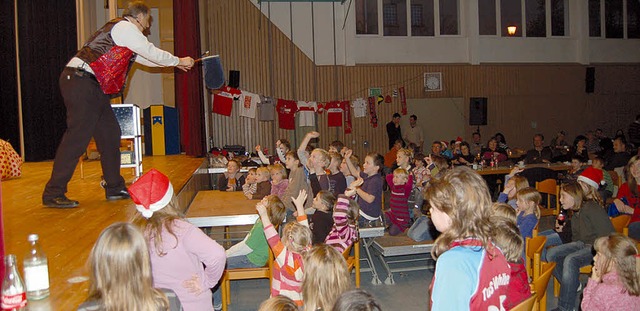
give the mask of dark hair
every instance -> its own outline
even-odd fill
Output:
[[[289,150],[291,150],[291,146],[290,142],[286,139],[280,139],[281,144],[285,146]]]
[[[401,115],[400,114],[396,112],[396,113],[393,114],[393,118],[401,118]]]
[[[576,147],[579,141],[584,140],[586,143],[587,139],[586,136],[582,135],[578,135],[574,140],[573,146]]]
[[[300,163],[300,160],[298,156],[297,152],[295,152],[290,150],[286,153],[285,157],[288,156],[292,157],[295,160],[299,162],[298,167],[301,167],[302,165],[302,163]]]
[[[498,143],[502,142],[502,143],[506,144],[506,140],[503,134],[499,132],[494,135],[494,136],[498,142]]]
[[[141,13],[144,15],[148,15],[149,13],[149,7],[142,1],[133,1],[128,4],[127,8],[124,9],[122,15],[123,17],[127,16],[134,17]]]
[[[478,131],[474,132],[473,131],[472,136],[477,135],[481,137],[481,136],[480,132],[476,132]]]
[[[358,289],[345,292],[338,298],[332,310],[337,311],[381,311],[382,309],[376,298],[366,291],[361,289]]]
[[[409,117],[412,118],[415,120],[417,120],[418,119],[416,115],[414,114]],[[640,115],[639,116],[640,118]]]
[[[339,153],[344,147],[345,146],[344,143],[338,140],[334,140],[336,141],[331,142],[330,146],[336,148],[336,149]]]
[[[544,142],[544,135],[540,133],[538,133],[534,135],[534,139],[536,137],[540,137]]]
[[[379,167],[378,172],[379,174],[384,167],[384,160],[383,156],[375,152],[370,152],[372,153],[368,153],[367,156],[371,157],[373,161],[373,165],[377,166]]]
[[[434,141],[433,140],[432,144],[437,144],[441,146],[442,148],[442,142],[440,141],[436,141],[438,140]]]

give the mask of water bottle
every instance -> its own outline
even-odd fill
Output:
[[[48,261],[38,242],[39,236],[36,234],[31,234],[27,237],[31,247],[29,252],[24,259],[24,269],[26,288],[26,292],[28,300],[39,300],[48,297],[50,293],[49,286]]]
[[[2,286],[2,292],[0,306],[2,311],[19,311],[26,310],[27,299],[23,283],[17,268],[16,258],[14,254],[9,254],[4,258],[5,262],[5,274]]]

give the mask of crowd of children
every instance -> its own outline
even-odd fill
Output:
[[[224,269],[262,267],[267,264],[270,248],[275,258],[271,286],[271,298],[261,305],[260,310],[355,310],[380,310],[379,303],[367,292],[352,290],[343,253],[358,241],[358,227],[385,226],[389,235],[405,234],[417,241],[434,240],[432,256],[437,262],[430,290],[431,310],[509,309],[530,296],[528,275],[524,266],[524,241],[532,236],[540,221],[541,196],[521,173],[523,169],[517,166],[506,176],[504,189],[494,203],[487,182],[468,166],[478,159],[470,152],[471,146],[461,139],[452,142],[450,151],[446,143],[434,142],[431,154],[426,155],[400,144],[385,157],[375,152],[367,154],[362,161],[340,142],[332,142],[328,149],[311,148],[309,144],[321,134],[310,131],[295,150],[286,139],[276,141],[276,156],[268,157],[261,146],[254,147],[262,165],[241,173],[241,162],[231,159],[215,184],[219,191],[241,191],[248,200],[256,200],[258,220],[244,239],[226,250],[196,227],[185,221],[173,198],[173,189],[167,177],[153,169],[128,188],[139,212],[136,222],[142,231],[120,223],[104,230],[92,253],[114,251],[117,246],[100,246],[116,232],[132,231],[120,239],[135,240],[138,233],[146,242],[144,246],[126,245],[137,259],[136,266],[140,273],[148,273],[141,280],[140,306],[152,306],[159,310],[218,310],[221,306],[220,290],[216,288]],[[639,251],[629,238],[609,234],[614,231],[604,207],[602,184],[609,183],[603,161],[596,157],[592,166],[577,168],[561,189],[560,200],[563,209],[571,211],[565,219],[557,220],[554,229],[538,233],[548,237],[541,259],[558,263],[553,273],[562,285],[558,305],[561,310],[573,310],[579,284],[579,268],[591,264],[591,247],[597,250],[592,277],[584,291],[583,306],[602,306],[610,301],[598,291],[619,289],[630,302],[640,295],[637,270],[630,268]],[[637,155],[629,161],[625,171],[626,182],[619,190],[613,204],[620,213],[633,214],[628,235],[638,238],[640,227],[640,162]],[[96,267],[93,272],[90,295],[83,307],[95,305],[111,306],[117,293],[104,291],[105,270],[114,267]],[[500,162],[506,159],[506,143],[503,136],[491,139],[479,159]],[[575,149],[582,154],[588,148],[588,141],[581,141]],[[382,199],[385,188],[388,192],[389,209],[384,211]]]

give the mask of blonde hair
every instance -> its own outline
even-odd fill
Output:
[[[640,194],[638,190],[638,185],[637,180],[633,177],[632,172],[632,167],[640,160],[640,156],[636,155],[631,158],[625,166],[623,170],[626,182],[627,183],[629,188],[632,195],[637,196]]]
[[[274,228],[277,228],[284,222],[286,214],[286,208],[284,204],[281,200],[277,195],[269,195],[265,197],[267,201],[267,205],[266,205],[268,217]]]
[[[260,306],[258,311],[297,311],[299,310],[297,306],[293,300],[288,297],[282,295],[278,295],[265,300]]]
[[[492,204],[492,216],[498,216],[503,217],[514,220],[514,222],[517,218],[517,214],[514,208],[508,204],[504,203],[501,203],[495,202],[493,203]]]
[[[257,167],[256,174],[258,175],[262,175],[263,177],[267,177],[267,180],[270,180],[271,176],[270,175],[269,169],[266,167],[259,167],[258,169]]]
[[[579,210],[585,200],[584,192],[583,191],[581,186],[576,183],[570,183],[566,184],[561,185],[561,192],[564,192],[563,191],[573,197],[574,202],[574,206],[570,209],[575,210]]]
[[[338,297],[344,292],[350,289],[350,276],[346,262],[343,256],[334,247],[324,244],[320,244],[313,247],[304,257],[304,265],[305,271],[302,283],[302,294],[305,305],[304,310],[314,311],[319,309],[322,310],[331,310]]]
[[[607,270],[601,272],[604,274],[609,272],[612,265],[615,265],[619,280],[623,285],[628,294],[634,296],[640,296],[640,260],[638,250],[636,246],[636,242],[629,238],[618,233],[613,233],[608,236],[601,237],[595,240],[594,247],[601,257],[598,259],[604,261],[603,267]]]
[[[283,244],[291,251],[295,253],[302,254],[307,252],[312,243],[312,232],[308,227],[297,222],[290,222],[285,225],[283,230],[282,237]]]
[[[135,311],[158,310],[169,310],[169,302],[165,294],[153,287],[153,280],[149,252],[144,236],[133,224],[122,222],[117,222],[104,229],[90,252],[88,264],[90,273],[90,280],[89,293],[87,301],[98,301],[101,305],[101,310],[111,311],[128,310]]]
[[[399,168],[401,167],[397,168],[393,171],[393,175],[396,176],[403,178],[408,179],[409,173],[403,168]]]
[[[516,222],[512,219],[495,215],[490,218],[491,224],[495,227],[492,231],[492,240],[502,251],[507,261],[515,263],[521,261],[524,245],[523,237],[521,235]]]
[[[540,216],[540,210],[539,205],[541,201],[542,198],[540,194],[535,188],[528,187],[522,189],[517,192],[516,197],[520,198],[526,202],[533,202],[534,204],[534,209],[533,211],[535,215],[539,220]]]
[[[286,169],[282,164],[278,163],[272,165],[270,165],[267,167],[270,172],[270,174],[274,175],[274,172],[280,172],[282,176],[283,180],[288,178]]]
[[[578,179],[577,183],[584,187],[583,188],[583,189],[585,200],[593,200],[597,202],[600,206],[603,206],[603,202],[597,190],[599,190],[597,188],[590,185]],[[588,190],[584,191],[585,187]]]
[[[474,237],[480,240],[486,250],[489,246],[492,226],[489,221],[491,210],[491,198],[486,183],[479,174],[467,167],[457,167],[448,171],[440,178],[435,178],[425,192],[425,199],[434,207],[448,215],[452,221],[450,227],[437,238],[432,249],[432,256],[436,258],[449,249],[449,246],[454,240],[467,237]]]
[[[319,154],[323,162],[322,165],[323,168],[327,168],[329,166],[331,159],[329,152],[321,148],[316,148],[310,153],[312,154],[314,153]]]
[[[133,222],[139,225],[143,230],[145,237],[150,244],[153,240],[153,245],[158,256],[162,256],[166,255],[166,251],[164,250],[162,234],[165,229],[170,235],[174,237],[175,243],[171,248],[177,247],[178,239],[174,231],[173,222],[176,220],[185,218],[183,212],[178,208],[176,199],[174,195],[169,203],[163,208],[154,212],[150,218],[144,218],[140,213],[136,213],[133,219]]]
[[[410,164],[413,159],[414,154],[413,150],[412,150],[408,148],[402,148],[397,151],[398,154],[404,154],[408,159]]]

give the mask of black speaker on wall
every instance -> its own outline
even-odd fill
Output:
[[[595,82],[595,68],[593,67],[586,67],[585,82],[585,92],[588,93],[592,93],[594,92]]]
[[[237,89],[238,87],[239,89],[240,79],[240,71],[234,70],[230,70],[229,75],[229,86]]]
[[[487,97],[471,97],[469,106],[470,108],[469,121],[469,125],[487,125]]]

